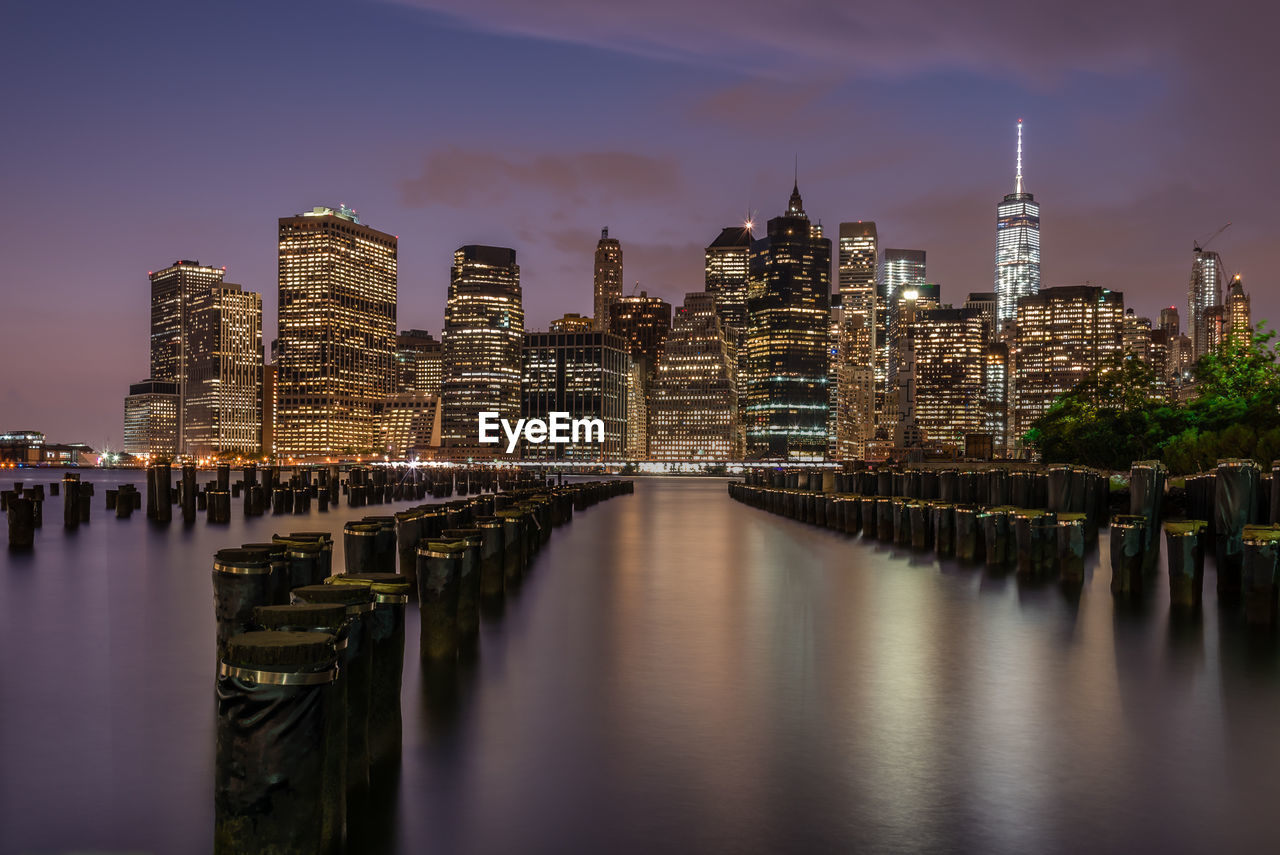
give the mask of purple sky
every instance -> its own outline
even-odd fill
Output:
[[[227,279],[264,294],[264,336],[275,336],[275,219],[322,204],[354,206],[368,224],[400,236],[400,327],[440,328],[452,249],[471,242],[510,245],[519,251],[529,329],[569,311],[591,312],[591,256],[602,225],[623,242],[626,281],[674,302],[702,286],[702,247],[750,209],[762,220],[784,209],[796,155],[807,212],[834,232],[841,220],[875,219],[884,245],[928,250],[928,273],[948,303],[992,286],[995,204],[1012,187],[1014,122],[1025,118],[1025,181],[1042,205],[1043,284],[1092,282],[1120,290],[1141,315],[1175,304],[1184,313],[1192,241],[1234,222],[1213,244],[1253,296],[1254,318],[1276,317],[1280,174],[1276,164],[1280,68],[1272,56],[1280,13],[1265,4],[1133,2],[838,2],[526,0],[279,3],[12,4],[0,29],[4,206],[0,210],[0,428],[44,429],[52,440],[119,446],[126,385],[147,375],[148,271],[185,257],[228,268]]]

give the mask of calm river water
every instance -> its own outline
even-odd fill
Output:
[[[416,663],[417,615],[410,612],[405,676],[403,763],[397,791],[386,796],[385,839],[368,838],[364,851],[455,853],[930,852],[1028,853],[1276,851],[1280,840],[1280,664],[1274,641],[1248,636],[1233,612],[1219,612],[1209,572],[1203,616],[1190,624],[1169,621],[1165,582],[1142,614],[1113,608],[1105,548],[1076,604],[1052,586],[1028,589],[1007,578],[787,521],[729,500],[723,479],[638,479],[635,492],[595,506],[555,532],[503,617],[484,624],[479,659],[447,697],[424,693]],[[97,487],[90,526],[64,535],[60,499],[49,498],[33,555],[0,554],[0,852],[100,851],[195,853],[212,850],[214,713],[211,555],[216,549],[292,530],[327,528],[337,533],[346,519],[410,504],[244,521],[237,500],[230,526],[153,527],[140,510],[126,522],[104,512],[104,487],[137,473],[85,472]],[[3,473],[49,484],[58,472]]]

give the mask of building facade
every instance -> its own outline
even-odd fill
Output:
[[[261,449],[263,392],[262,299],[260,294],[243,290],[239,285],[222,282],[208,288],[196,299],[189,336],[191,347],[187,363],[186,394],[182,395],[181,448],[184,455],[195,457],[226,455],[257,456]]]
[[[737,389],[737,360],[731,329],[724,328],[718,313],[713,292],[694,292],[686,295],[684,303],[677,314],[660,361],[650,397],[649,456],[653,460],[693,462],[738,460],[743,454],[743,434],[738,410]]]
[[[378,434],[378,449],[388,458],[394,460],[412,460],[441,445],[441,400],[439,395],[405,392],[392,395],[375,405],[375,412]]]
[[[130,393],[124,400],[124,436],[123,451],[135,455],[149,455],[170,460],[178,454],[178,419],[179,407],[178,384],[173,381],[162,381],[149,378],[130,386]]]
[[[594,323],[597,330],[604,331],[608,329],[610,305],[622,297],[623,285],[623,257],[620,242],[614,238],[610,238],[607,227],[602,230],[600,239],[597,244],[594,260]]]
[[[394,389],[397,288],[398,238],[363,224],[354,210],[343,208],[315,207],[309,212],[279,219],[278,268],[279,295],[275,438],[277,455],[283,458],[309,458],[371,453],[377,446],[374,407]]]
[[[1251,319],[1251,298],[1244,292],[1241,275],[1235,275],[1229,288],[1224,311],[1224,322],[1227,339],[1240,346],[1248,345],[1252,339],[1253,329]]]
[[[396,370],[397,376],[396,393],[438,397],[441,393],[443,373],[442,343],[428,331],[414,329],[400,332],[396,339]]]
[[[1088,285],[1044,289],[1037,294],[1019,299],[1011,351],[1012,366],[1010,371],[1012,398],[1009,444],[1015,456],[1025,452],[1024,438],[1033,421],[1049,409],[1055,399],[1071,389],[1092,371],[1109,363],[1122,352],[1124,307],[1122,293]]]
[[[964,450],[966,436],[984,432],[984,405],[988,347],[982,314],[976,309],[926,308],[916,313],[912,339],[915,391],[914,413],[916,422],[928,441],[957,450]]]
[[[827,387],[831,245],[806,215],[798,187],[794,187],[785,213],[768,221],[766,236],[752,244],[748,309],[747,361],[748,373],[744,420],[748,457],[763,459],[819,459],[827,452],[829,397]]]
[[[658,362],[671,327],[672,307],[668,302],[657,297],[651,297],[642,291],[639,296],[626,296],[615,301],[610,305],[608,330],[612,334],[622,338],[628,351],[634,360],[642,363],[647,377],[651,378]]]
[[[1213,336],[1208,315],[1211,309],[1222,305],[1223,284],[1225,277],[1221,257],[1218,252],[1205,250],[1197,244],[1193,250],[1193,260],[1188,289],[1188,309],[1189,331],[1193,344],[1194,359],[1198,358],[1212,351],[1211,340]]]
[[[571,419],[600,419],[604,427],[602,442],[581,431],[577,440],[562,444],[523,442],[521,452],[524,459],[593,462],[619,460],[624,456],[627,424],[629,357],[622,339],[609,333],[593,331],[589,332],[538,332],[525,334],[522,354],[523,366],[522,419],[548,419],[552,412],[568,413]]]
[[[521,414],[521,381],[524,320],[519,268],[514,249],[468,244],[455,252],[446,307],[443,340],[443,442],[446,447],[479,449],[479,412],[490,411],[514,422]]]
[[[835,363],[835,457],[842,460],[863,459],[866,455],[866,444],[873,438],[875,430],[875,373],[877,338],[876,288],[878,277],[879,246],[875,222],[841,222],[838,237],[838,270],[837,283],[840,306],[839,336],[832,359]]]
[[[549,322],[549,332],[569,333],[590,332],[596,327],[594,320],[577,313],[567,313],[560,318]]]
[[[194,353],[191,340],[197,304],[212,287],[222,282],[226,268],[201,265],[199,261],[179,260],[166,268],[149,273],[151,296],[150,357],[150,379],[176,383],[179,405],[177,428],[179,448],[183,446],[182,427],[189,369]]]
[[[994,290],[997,301],[997,330],[1015,318],[1019,299],[1039,292],[1040,286],[1040,208],[1031,193],[1025,192],[1022,169],[1022,119],[1017,125],[1017,146],[1015,192],[1005,195],[997,207],[997,241]]]

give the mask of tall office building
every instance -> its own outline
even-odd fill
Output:
[[[652,377],[671,327],[672,307],[668,302],[657,297],[651,297],[642,291],[639,296],[622,297],[610,304],[607,331],[623,339],[632,358],[643,363],[646,376]]]
[[[1202,323],[1206,339],[1206,350],[1200,356],[1207,354],[1220,352],[1227,336],[1227,320],[1225,307],[1221,305],[1209,306],[1202,313]]]
[[[269,458],[274,458],[276,454],[275,431],[276,405],[276,363],[272,361],[263,365],[262,378],[262,388],[261,437],[259,445],[261,454]]]
[[[414,394],[435,397],[441,394],[443,370],[442,343],[428,331],[414,329],[400,332],[396,338],[396,371],[397,375],[396,392],[400,394]]]
[[[916,312],[911,336],[914,359],[915,396],[914,409],[915,420],[928,441],[964,451],[966,435],[984,432],[984,385],[987,367],[987,347],[983,317],[978,309],[927,308]]]
[[[995,339],[996,325],[997,303],[994,292],[971,292],[968,296],[962,307],[976,311],[982,320],[984,327],[986,340],[991,341]]]
[[[997,332],[1015,317],[1019,298],[1037,293],[1040,288],[1040,208],[1033,195],[1024,191],[1022,167],[1022,119],[1017,124],[1017,146],[1015,188],[1014,193],[1005,195],[997,207],[997,244],[995,266],[995,292],[997,299]]]
[[[858,222],[840,223],[838,241],[838,292],[840,300],[840,332],[835,355],[836,458],[844,460],[856,460],[866,456],[866,443],[874,437],[875,421],[876,290],[879,247],[875,222]]]
[[[1211,331],[1205,315],[1211,307],[1222,306],[1223,281],[1225,277],[1221,256],[1215,251],[1204,250],[1197,243],[1193,250],[1193,261],[1188,290],[1188,314],[1189,332],[1193,342],[1194,358],[1198,358],[1212,351],[1210,344]]]
[[[603,228],[598,242],[594,259],[594,321],[596,330],[604,331],[608,329],[610,304],[622,297],[623,275],[623,258],[621,245],[617,239],[609,237],[608,228]]]
[[[443,340],[443,443],[448,447],[505,451],[505,446],[479,446],[479,412],[490,411],[514,423],[521,414],[521,352],[524,341],[524,317],[519,269],[514,249],[469,244],[455,251],[446,307]]]
[[[374,406],[377,431],[377,449],[387,457],[394,460],[417,459],[430,450],[440,445],[442,417],[440,396],[409,392],[402,392],[391,395]]]
[[[148,379],[130,385],[130,393],[124,400],[124,431],[123,451],[135,455],[150,455],[161,458],[172,459],[178,452],[178,422],[179,400],[176,382]]]
[[[747,323],[746,307],[749,273],[750,248],[753,238],[751,222],[743,225],[723,229],[719,235],[705,250],[705,290],[714,295],[716,310],[723,326],[745,331]]]
[[[149,273],[151,290],[150,379],[175,383],[178,396],[177,436],[178,448],[182,448],[183,420],[189,368],[192,352],[190,337],[193,327],[196,302],[213,286],[221,282],[226,268],[201,265],[198,261],[178,260],[165,269]]]
[[[827,383],[831,249],[830,241],[821,236],[821,227],[810,224],[797,185],[793,190],[785,213],[769,221],[766,235],[752,244],[748,304],[747,364],[748,374],[744,419],[748,457],[774,459],[817,459],[827,451],[829,401]]]
[[[632,359],[628,353],[628,363],[626,393],[626,432],[624,444],[624,454],[627,460],[646,460],[648,456],[648,417],[647,380],[643,362]]]
[[[1169,334],[1175,336],[1180,334],[1180,324],[1178,312],[1175,306],[1162,308],[1159,315],[1159,328]]]
[[[722,324],[717,312],[713,292],[688,293],[677,314],[657,371],[651,395],[649,450],[651,459],[662,461],[727,461],[740,459],[743,449],[743,437],[738,409],[736,374],[737,359],[730,333]]]
[[[881,435],[892,436],[896,421],[898,395],[893,375],[894,363],[898,349],[893,333],[895,326],[896,310],[905,292],[917,292],[926,282],[926,253],[922,250],[885,248],[878,274],[875,307],[875,326],[876,357],[874,367],[876,383],[875,410],[875,424]]]
[[[1124,312],[1122,326],[1122,352],[1127,356],[1132,356],[1149,365],[1152,360],[1152,326],[1149,318],[1137,316],[1135,310],[1127,307]]]
[[[1033,421],[1045,412],[1058,397],[1071,389],[1090,372],[1108,363],[1121,352],[1124,310],[1122,293],[1088,285],[1049,288],[1019,299],[1011,350],[1010,383],[1012,398],[1009,444],[1015,455],[1024,450],[1024,438]]]
[[[194,301],[187,362],[186,393],[182,396],[181,447],[185,455],[198,457],[228,454],[257,455],[261,449],[263,347],[262,342],[262,299],[260,294],[243,290],[239,285],[221,282],[204,290]]]
[[[323,207],[279,220],[278,277],[279,287],[276,432],[276,451],[280,457],[306,458],[371,453],[377,446],[374,406],[392,393],[395,382],[395,357],[398,238],[363,224],[354,210],[343,206],[336,209]]]
[[[1249,345],[1253,331],[1251,320],[1250,297],[1244,292],[1241,276],[1237,274],[1232,280],[1224,309],[1226,337],[1238,345]]]
[[[890,342],[888,389],[883,415],[886,436],[892,440],[894,447],[904,448],[921,442],[922,431],[916,416],[916,364],[915,341],[920,313],[939,307],[939,287],[935,284],[924,283],[898,289],[888,312],[890,320],[887,337]]]
[[[572,419],[599,419],[604,427],[602,442],[579,432],[577,440],[562,444],[523,442],[521,453],[524,459],[595,462],[617,460],[624,456],[627,420],[627,388],[630,359],[622,339],[607,332],[589,331],[585,332],[535,332],[524,334],[522,356],[523,377],[521,417],[547,419],[550,412],[565,412]]]
[[[1000,459],[1006,455],[1008,442],[1008,429],[1009,349],[1006,342],[989,342],[984,349],[983,387],[980,406],[982,414],[980,431],[992,437],[992,455]]]

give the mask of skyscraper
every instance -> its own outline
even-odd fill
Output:
[[[428,331],[413,329],[400,332],[396,339],[396,363],[397,377],[396,392],[432,396],[441,395],[443,372],[442,343]]]
[[[594,320],[583,316],[577,313],[567,313],[560,318],[549,323],[549,331],[562,333],[591,332],[594,328]]]
[[[521,456],[526,459],[584,461],[618,460],[623,456],[626,436],[628,372],[631,364],[622,339],[607,332],[587,331],[583,332],[532,332],[524,335],[522,356],[523,376],[521,417],[546,419],[551,412],[566,412],[571,419],[599,419],[604,425],[603,442],[580,434],[579,441],[564,444],[523,442]]]
[[[479,449],[479,412],[491,411],[514,423],[521,414],[521,351],[524,340],[524,317],[519,269],[514,249],[469,244],[455,251],[446,307],[443,340],[443,442],[447,447]],[[486,449],[503,451],[506,446],[482,446]]]
[[[838,291],[840,299],[841,328],[836,356],[836,454],[839,459],[853,460],[865,457],[865,445],[874,435],[875,415],[876,291],[878,252],[878,237],[875,222],[859,222],[840,223],[838,241]]]
[[[639,296],[621,297],[610,305],[607,328],[609,332],[623,339],[633,360],[642,362],[647,376],[651,377],[656,367],[671,326],[672,308],[668,302],[657,297],[651,297],[643,290]]]
[[[748,382],[744,417],[748,457],[773,459],[811,459],[823,457],[827,449],[829,400],[827,386],[831,244],[807,218],[798,187],[794,187],[785,213],[768,221],[766,236],[752,243],[748,305]]]
[[[733,328],[739,336],[745,335],[747,320],[746,306],[748,285],[750,248],[753,237],[751,223],[722,229],[720,234],[705,250],[705,290],[714,295],[716,310],[723,326]]]
[[[737,362],[733,344],[717,313],[714,294],[705,291],[686,294],[684,304],[678,311],[660,361],[651,396],[649,450],[651,459],[663,461],[726,461],[740,459],[742,452],[743,439],[738,409],[736,374]]]
[[[1040,208],[1033,195],[1024,191],[1022,168],[1022,119],[1017,124],[1017,147],[1015,192],[1005,195],[997,207],[997,243],[995,267],[995,292],[997,299],[997,331],[1016,316],[1018,298],[1037,293],[1040,288]]]
[[[1222,296],[1224,276],[1221,256],[1217,252],[1203,249],[1199,244],[1194,244],[1193,261],[1188,290],[1189,330],[1193,344],[1193,354],[1195,360],[1211,351],[1211,331],[1205,314],[1213,307],[1222,305]]]
[[[127,453],[137,455],[151,455],[171,459],[176,455],[178,448],[178,400],[177,383],[172,381],[162,381],[149,378],[130,386],[130,393],[124,400],[124,415],[123,450]]]
[[[186,397],[189,366],[192,354],[190,338],[194,322],[196,302],[214,285],[222,281],[226,268],[201,265],[198,261],[178,260],[165,269],[149,273],[151,287],[150,380],[175,382],[179,402],[176,425],[178,449],[182,448],[183,403]]]
[[[608,330],[609,314],[609,305],[622,297],[623,269],[623,257],[620,242],[614,238],[609,238],[607,227],[602,230],[595,253],[594,264],[594,316],[596,330],[604,331]]]
[[[1224,312],[1226,333],[1229,340],[1238,345],[1248,345],[1252,337],[1252,332],[1250,297],[1244,292],[1241,276],[1237,274],[1230,285]]]
[[[362,224],[355,211],[342,205],[337,209],[319,206],[306,213],[280,219],[278,267],[279,294],[276,435],[277,455],[298,458],[373,452],[377,443],[374,406],[392,392],[395,382],[395,356],[398,238]]]
[[[243,290],[239,285],[220,282],[205,289],[194,301],[187,362],[186,392],[183,396],[181,448],[184,454],[197,457],[231,453],[254,456],[260,452],[261,438],[263,349],[262,344],[262,299],[260,294]]]
[[[983,398],[987,347],[982,316],[977,309],[930,308],[917,311],[912,336],[914,360],[915,398],[915,420],[928,441],[963,450],[966,435],[983,432],[984,420]]]
[[[1090,372],[1105,365],[1121,352],[1124,310],[1122,293],[1087,285],[1050,288],[1019,299],[1011,349],[1010,387],[1012,392],[1011,421],[1008,442],[1015,454],[1023,450],[1024,438],[1033,421],[1045,412],[1057,398],[1072,388]]]
[[[893,374],[898,346],[894,339],[896,312],[903,294],[908,291],[919,291],[926,281],[926,254],[923,250],[885,248],[878,276],[875,306],[875,325],[876,358],[874,364],[876,384],[875,407],[875,425],[881,434],[891,437],[897,420],[897,402],[898,394]]]

